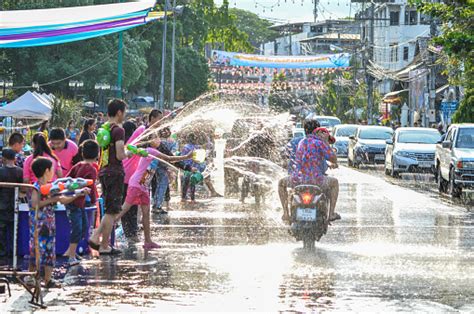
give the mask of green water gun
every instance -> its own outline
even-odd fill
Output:
[[[142,148],[138,148],[138,147],[131,144],[128,144],[127,146],[127,150],[128,150],[133,153],[133,154],[138,155],[142,157],[148,157],[148,155],[149,155],[147,150]]]

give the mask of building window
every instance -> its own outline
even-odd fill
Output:
[[[417,25],[418,19],[418,12],[414,10],[408,10],[406,11],[405,12],[405,25]]]
[[[390,44],[390,62],[398,62],[398,47],[397,43],[392,43],[394,44]]]
[[[403,59],[404,61],[408,61],[409,57],[409,47],[404,47],[403,50]]]
[[[399,11],[390,11],[390,26],[397,26],[399,25],[399,21],[400,13]]]

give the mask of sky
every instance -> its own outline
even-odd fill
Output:
[[[228,0],[231,8],[235,7],[247,10],[257,14],[261,17],[266,17],[280,19],[283,21],[313,21],[313,11],[314,5],[312,0]],[[351,16],[353,16],[356,8],[356,5],[350,3],[350,0],[319,0],[318,20],[321,20],[348,17],[351,9]],[[217,5],[222,4],[222,0],[214,0]],[[279,2],[281,6],[275,6]],[[273,6],[273,11],[269,8]]]

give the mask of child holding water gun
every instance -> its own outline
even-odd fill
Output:
[[[89,189],[84,189],[80,192],[72,196],[59,195],[53,196],[40,194],[41,186],[46,185],[53,179],[54,173],[53,163],[50,158],[41,157],[37,157],[31,165],[31,169],[37,180],[34,184],[38,189],[32,191],[30,202],[29,222],[30,228],[30,254],[29,271],[35,271],[35,258],[36,254],[35,243],[35,209],[38,208],[38,213],[36,225],[38,232],[38,241],[40,261],[40,266],[44,266],[44,282],[46,288],[59,288],[62,286],[52,279],[52,273],[56,258],[55,245],[56,228],[55,221],[55,207],[57,203],[68,204],[80,197],[89,193]]]
[[[73,203],[66,205],[66,207],[71,226],[70,243],[69,247],[64,256],[68,257],[68,266],[78,265],[79,261],[76,254],[76,250],[79,242],[86,235],[88,222],[85,210],[86,203],[95,204],[96,200],[96,187],[95,183],[98,176],[98,171],[96,167],[96,163],[99,156],[100,149],[98,143],[94,140],[86,140],[81,145],[82,161],[73,166],[67,176],[73,178],[80,178],[92,180],[93,183],[90,187],[91,191],[90,195],[90,199],[86,201],[86,197],[81,197],[75,200]]]
[[[122,207],[122,211],[116,216],[115,220],[119,221],[122,216],[134,205],[138,205],[142,211],[142,220],[144,232],[144,243],[143,247],[146,249],[153,249],[161,247],[151,239],[150,226],[150,189],[151,181],[156,171],[156,167],[149,167],[155,159],[151,156],[154,156],[168,162],[176,162],[192,158],[192,151],[186,155],[180,156],[169,156],[158,151],[157,149],[160,144],[159,138],[151,140],[149,148],[141,149],[131,145],[127,145],[127,149],[132,152],[141,156],[137,169],[130,179],[129,181],[126,199]]]
[[[191,171],[185,171],[185,172],[182,178],[182,189],[181,202],[185,202],[189,189],[191,201],[193,204],[195,201],[195,188],[198,183],[204,179],[201,173],[205,170],[206,166],[205,162],[199,162],[192,160],[188,160],[184,163],[191,168]],[[187,144],[183,148],[180,155],[185,155],[198,149],[200,149],[200,146],[196,144],[196,138],[195,134],[191,133],[187,136]]]

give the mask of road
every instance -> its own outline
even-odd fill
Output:
[[[164,224],[156,215],[152,225],[154,238],[164,245],[162,249],[146,252],[137,244],[128,246],[124,243],[125,253],[119,257],[102,257],[97,260],[88,260],[68,271],[64,279],[65,286],[62,290],[50,291],[45,298],[49,311],[104,311],[117,310],[121,312],[192,311],[317,311],[325,310],[344,311],[474,311],[474,215],[468,206],[452,203],[449,198],[439,197],[429,179],[418,180],[417,176],[400,180],[386,179],[379,169],[357,170],[342,167],[331,172],[340,180],[341,189],[338,210],[343,219],[335,223],[317,245],[315,253],[303,252],[302,243],[296,243],[280,220],[281,213],[270,206],[258,209],[252,204],[241,205],[237,200],[223,199],[203,200],[196,206],[181,207],[176,203],[168,224]],[[22,294],[7,303],[8,309],[21,310],[30,309],[25,303],[26,295]]]

